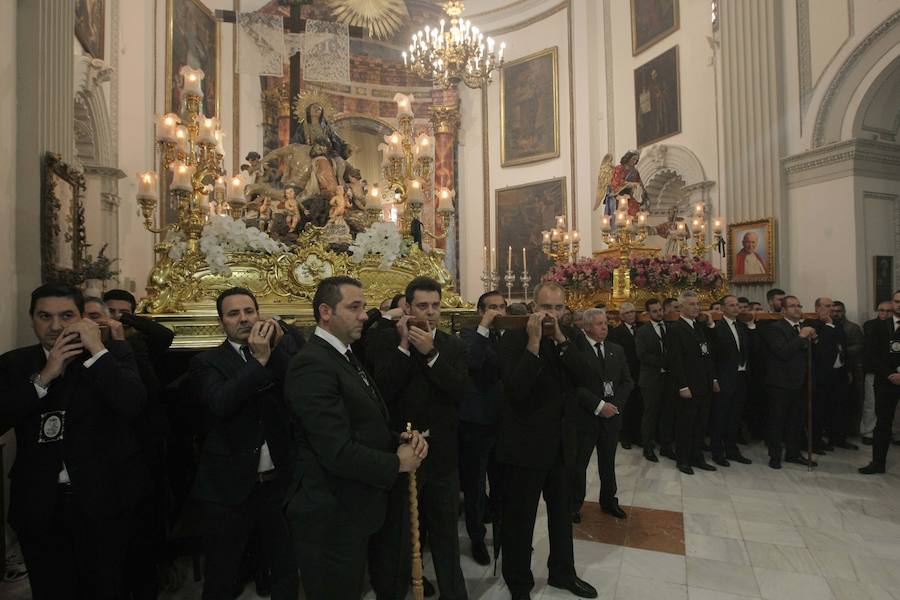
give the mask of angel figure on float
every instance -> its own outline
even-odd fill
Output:
[[[291,186],[284,189],[284,204],[287,226],[289,232],[294,232],[300,223],[300,209],[296,197],[296,192]]]
[[[351,208],[351,205],[345,194],[344,186],[338,186],[329,202],[330,205],[328,222],[335,224],[346,224],[344,216],[347,210]]]
[[[642,181],[641,176],[636,167],[641,156],[637,150],[627,151],[620,160],[619,165],[613,166],[613,156],[609,153],[603,158],[598,176],[597,190],[593,210],[603,206],[603,214],[613,216],[617,208],[617,199],[624,190],[628,192],[627,204],[629,216],[634,217],[639,210],[648,208],[650,200]]]

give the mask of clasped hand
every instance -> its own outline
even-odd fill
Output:
[[[397,454],[400,461],[399,472],[413,472],[418,469],[422,462],[427,456],[429,447],[427,442],[420,432],[416,431],[404,432],[400,434],[401,443],[397,450]]]

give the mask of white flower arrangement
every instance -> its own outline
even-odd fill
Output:
[[[354,243],[348,248],[352,253],[351,260],[355,263],[361,263],[367,254],[379,254],[381,258],[379,269],[388,270],[396,259],[409,253],[410,246],[392,222],[376,222],[366,230],[357,234]]]
[[[204,254],[211,273],[230,277],[232,272],[226,263],[228,253],[245,252],[263,252],[270,254],[287,251],[285,245],[274,240],[265,233],[256,228],[246,226],[244,220],[236,220],[224,215],[212,215],[203,229],[199,243],[200,251]],[[168,240],[174,243],[169,252],[169,257],[175,260],[182,258],[187,248],[183,233],[176,232],[170,235]]]

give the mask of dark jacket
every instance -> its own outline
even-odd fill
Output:
[[[561,452],[564,464],[574,467],[576,446],[575,423],[577,418],[574,381],[571,376],[581,365],[571,341],[562,351],[549,339],[542,340],[538,357],[527,350],[527,334],[525,329],[507,332],[500,341],[500,360],[504,391],[497,447],[497,462],[538,469],[547,469],[557,463]],[[575,337],[575,330],[561,325],[564,334],[572,341]]]
[[[286,490],[294,468],[294,454],[288,416],[283,397],[283,387],[288,363],[298,349],[286,335],[273,351],[266,366],[253,359],[245,361],[227,340],[217,347],[194,357],[191,362],[189,378],[205,407],[209,430],[203,445],[194,486],[194,495],[202,500],[233,506],[242,503],[251,492],[256,481],[262,442],[266,442],[280,482]]]
[[[396,454],[398,436],[389,429],[387,408],[374,384],[368,387],[348,360],[326,341],[314,334],[291,362],[285,383],[285,397],[295,424],[294,433],[303,473],[296,473],[285,511],[293,533],[326,535],[329,527],[347,526],[356,528],[362,535],[374,534],[383,524],[387,508],[388,490],[393,486],[399,471],[399,459]]]
[[[666,343],[671,375],[676,389],[690,388],[693,397],[712,395],[712,382],[716,377],[711,345],[706,333],[706,325],[695,321],[693,328],[681,317],[679,320],[670,324],[667,329]]]
[[[739,366],[744,364],[749,372],[752,360],[755,330],[751,331],[745,323],[735,320],[735,326],[740,342],[740,350],[737,345],[733,334],[726,320],[723,318],[716,322],[714,327],[708,330],[707,334],[712,343],[716,374],[720,387],[724,391],[734,390],[737,383],[737,375]]]
[[[624,349],[619,345],[607,339],[604,343],[605,358],[602,362],[592,347],[586,335],[580,334],[574,342],[582,365],[575,373],[573,378],[576,386],[576,397],[579,408],[577,420],[577,430],[594,434],[600,426],[617,429],[621,427],[621,414],[608,418],[597,416],[595,412],[601,399],[614,404],[622,412],[635,385],[630,374]],[[612,397],[605,397],[605,382],[612,382],[614,393]]]
[[[847,365],[847,345],[846,334],[841,326],[831,326],[821,321],[811,321],[817,332],[817,340],[812,346],[813,371],[814,381],[826,385],[834,369],[834,365],[839,355],[846,370]]]
[[[874,383],[876,389],[890,390],[900,396],[900,387],[891,383],[888,379],[889,374],[900,372],[900,351],[891,351],[900,347],[900,331],[894,331],[894,324],[893,315],[885,320],[877,321],[871,326],[867,336],[865,349],[867,361],[871,368],[871,372],[875,374]]]
[[[146,401],[146,393],[140,379],[130,346],[123,342],[111,341],[106,343],[109,352],[101,357],[88,369],[83,366],[87,353],[73,360],[60,377],[52,382],[47,395],[42,399],[29,381],[31,375],[42,370],[47,361],[40,344],[7,352],[0,360],[0,432],[13,427],[16,434],[16,458],[9,475],[11,483],[8,522],[21,535],[46,531],[52,524],[59,473],[64,462],[76,492],[76,498],[85,514],[100,520],[126,516],[149,491],[149,479],[132,426],[133,419],[142,411]],[[65,409],[63,440],[55,443],[39,443],[41,414]]]
[[[621,323],[617,326],[609,330],[608,336],[608,340],[622,347],[624,351],[629,371],[636,377],[640,369],[640,364],[636,352],[636,336],[641,324],[638,322],[634,322],[634,334],[630,333],[625,324]]]
[[[807,353],[810,343],[809,339],[800,337],[786,319],[778,319],[759,329],[761,337],[767,349],[767,359],[765,381],[766,385],[783,389],[796,390],[801,389],[806,380],[807,370]],[[801,327],[806,325],[801,322]]]
[[[465,328],[460,331],[460,338],[467,347],[469,381],[467,389],[460,404],[459,420],[484,425],[492,425],[498,423],[503,389],[498,353],[500,339],[493,329],[489,338],[479,334],[475,328]]]
[[[663,384],[665,375],[663,371],[669,369],[665,343],[661,341],[652,322],[648,323],[636,331],[635,342],[636,356],[640,365],[638,380],[641,387],[657,387]],[[671,323],[664,322],[667,332]]]

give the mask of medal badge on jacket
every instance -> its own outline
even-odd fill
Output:
[[[708,344],[705,342],[701,342],[703,343],[700,343],[701,356],[707,356],[709,355],[709,351]]]
[[[603,381],[604,393],[604,398],[610,398],[614,397],[614,386],[612,381]]]
[[[890,353],[893,354],[900,353],[900,341],[894,340],[893,339],[890,343]]]
[[[41,420],[38,443],[42,444],[59,442],[64,439],[65,410],[59,410],[41,413]]]

